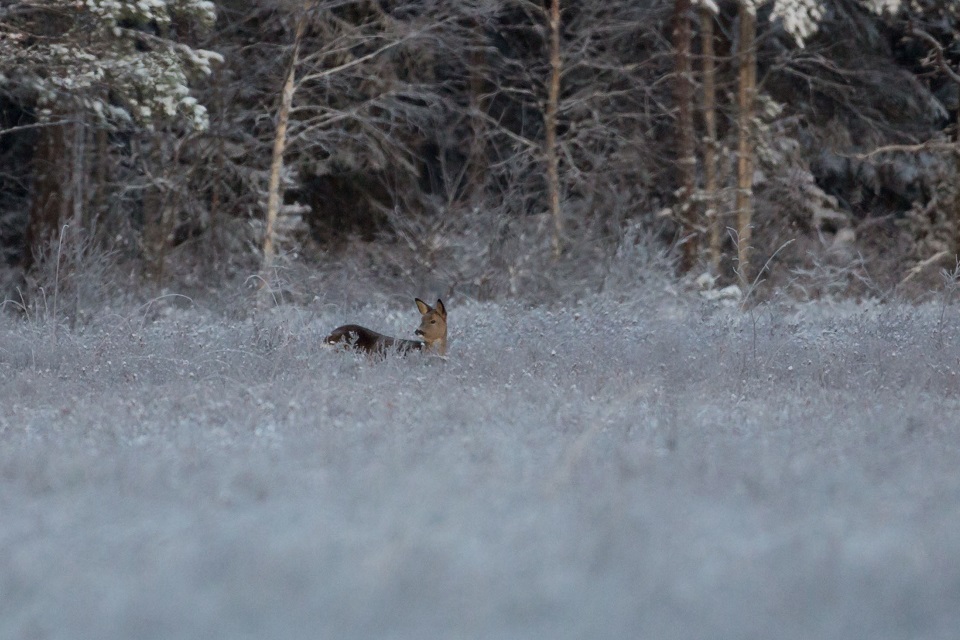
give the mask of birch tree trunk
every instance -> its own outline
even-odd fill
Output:
[[[716,159],[717,143],[716,108],[716,63],[714,45],[714,14],[705,6],[701,6],[699,11],[700,17],[702,58],[703,90],[702,112],[705,130],[703,156],[705,217],[709,230],[709,263],[713,274],[718,274],[720,266],[723,222],[717,208],[718,204],[717,163]]]
[[[683,270],[688,271],[694,267],[698,256],[699,234],[693,198],[695,188],[696,164],[693,112],[693,88],[691,62],[691,49],[692,33],[690,17],[691,7],[691,0],[675,0],[672,35],[674,48],[674,95],[677,105],[676,130],[677,134],[676,151],[679,188],[678,197],[678,207],[683,245]]]
[[[745,290],[749,285],[752,272],[750,258],[752,236],[753,210],[752,185],[754,162],[754,150],[752,132],[752,123],[754,116],[757,72],[755,47],[756,25],[756,15],[751,0],[741,0],[739,11],[738,74],[738,151],[736,200],[738,245],[738,262],[737,269],[741,286]]]
[[[545,113],[545,156],[547,167],[547,180],[550,211],[553,223],[552,249],[554,259],[559,259],[562,249],[563,223],[561,215],[560,200],[559,161],[556,132],[561,70],[560,43],[560,0],[551,0],[548,17],[550,68],[547,103]]]
[[[300,48],[306,22],[307,10],[305,6],[297,22],[292,54],[288,72],[283,87],[274,140],[268,190],[268,197],[262,251],[262,259],[259,288],[262,296],[269,289],[266,285],[270,280],[275,254],[275,225],[282,199],[281,188],[281,175],[283,167],[283,157],[287,141],[287,127],[295,89],[295,80]],[[266,302],[262,297],[261,302]]]

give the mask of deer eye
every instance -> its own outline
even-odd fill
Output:
[[[430,324],[436,324],[436,320],[432,320],[431,319]]]

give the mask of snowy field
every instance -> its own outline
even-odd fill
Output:
[[[77,329],[0,317],[0,639],[357,638],[519,638],[943,639],[960,637],[960,309],[935,304],[762,306],[748,314],[689,299],[648,295],[634,302],[607,297],[574,307],[553,309],[447,300],[451,326],[450,359],[415,356],[378,362],[322,348],[325,332],[347,320],[408,337],[419,318],[411,299],[351,308],[323,304],[275,309],[256,320],[238,320],[195,306],[99,316]]]

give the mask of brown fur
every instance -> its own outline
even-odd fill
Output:
[[[324,341],[328,344],[350,347],[367,353],[383,355],[392,350],[404,354],[414,351],[429,351],[445,356],[447,336],[446,311],[442,301],[438,299],[436,305],[431,307],[417,297],[416,303],[421,315],[421,323],[415,334],[422,337],[422,340],[408,340],[384,335],[362,326],[353,324],[336,327]]]

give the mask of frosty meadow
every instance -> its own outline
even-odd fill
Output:
[[[0,317],[0,638],[397,638],[561,639],[603,638],[954,639],[960,624],[960,313],[956,305],[852,304],[764,305],[744,314],[683,295],[656,294],[652,287],[627,297],[614,293],[556,308],[458,299],[440,391],[435,359],[347,357],[322,345],[330,327],[353,321],[399,335],[410,325],[405,300],[363,294],[360,304],[329,300],[278,307],[255,318],[230,316],[195,306],[100,313],[76,328]]]
[[[601,639],[958,640],[960,624],[960,4],[957,0],[527,0],[116,1],[0,0],[0,640],[152,639],[565,640]],[[421,323],[412,340],[410,298],[425,291],[441,293],[457,317],[448,334],[446,305],[417,301]]]

